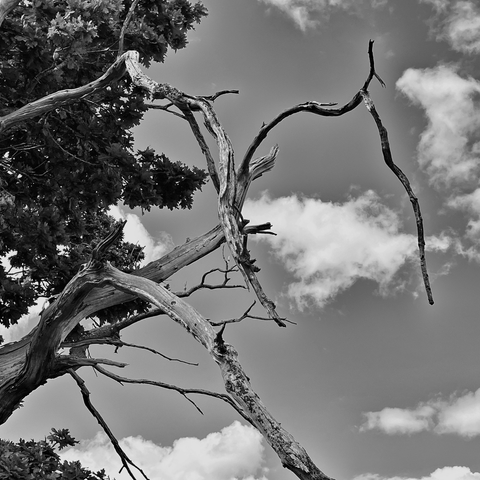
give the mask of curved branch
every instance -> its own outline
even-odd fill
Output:
[[[341,107],[337,108],[330,108],[338,104],[335,103],[323,103],[311,101],[300,104],[290,108],[281,113],[267,124],[264,124],[246,151],[238,172],[239,177],[248,172],[250,163],[256,150],[267,136],[269,132],[283,120],[297,113],[306,112],[326,117],[337,116],[341,116],[355,109],[362,101],[361,91],[358,91],[348,103]],[[376,74],[374,65],[373,46],[374,41],[370,40],[368,49],[370,69],[369,74],[361,90],[366,90],[374,77],[378,79],[382,86],[386,86],[383,80]]]
[[[126,72],[127,65],[138,60],[138,53],[134,51],[127,51],[116,59],[116,60],[101,77],[85,85],[76,88],[60,90],[28,104],[0,118],[0,132],[4,132],[13,126],[21,122],[34,118],[54,109],[91,94],[109,85],[110,83],[123,77]]]
[[[400,168],[394,163],[388,138],[388,134],[377,112],[374,104],[366,89],[361,91],[365,104],[368,110],[371,114],[377,126],[380,138],[383,157],[386,164],[401,182],[410,199],[415,215],[417,231],[417,240],[419,252],[420,265],[424,284],[429,304],[433,305],[434,301],[428,274],[426,262],[423,220],[418,200],[411,187],[409,180]]]

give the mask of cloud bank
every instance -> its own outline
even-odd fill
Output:
[[[182,438],[175,441],[172,447],[163,447],[139,436],[120,439],[120,444],[130,458],[151,478],[158,478],[164,480],[267,480],[264,474],[267,470],[263,468],[264,458],[264,448],[261,434],[252,427],[242,425],[236,421],[219,432],[211,433],[202,439],[194,438]],[[105,469],[107,475],[118,480],[129,480],[130,476],[124,470],[119,474],[121,464],[118,457],[105,434],[100,431],[93,439],[81,441],[79,445],[64,452],[60,452],[62,459],[70,461],[79,460],[82,465],[94,471]]]
[[[480,480],[480,472],[472,472],[469,468],[461,466],[447,466],[442,468],[437,469],[429,475],[417,479],[410,477],[383,477],[377,474],[368,473],[357,476],[352,480]]]
[[[364,13],[367,7],[377,8],[385,6],[388,0],[258,0],[261,2],[280,11],[289,17],[295,24],[299,28],[304,31],[318,26],[333,13],[339,11],[343,11],[360,15]]]
[[[399,434],[411,434],[423,431],[432,431],[437,434],[455,434],[465,438],[472,438],[480,435],[480,389],[474,392],[466,392],[461,395],[451,395],[448,399],[437,398],[418,404],[414,409],[386,408],[376,412],[368,412],[364,413],[366,420],[360,428],[361,431],[378,430],[390,435]]]
[[[258,199],[247,201],[244,208],[245,216],[255,223],[271,222],[276,236],[258,235],[253,239],[268,243],[275,257],[279,259],[296,280],[288,288],[287,294],[301,309],[311,302],[321,307],[359,279],[368,279],[378,283],[380,293],[384,294],[393,289],[403,288],[397,273],[406,263],[417,258],[417,236],[400,232],[401,223],[396,213],[382,204],[378,196],[371,190],[355,198],[351,198],[343,203],[324,202],[320,199],[292,196],[273,199],[266,192]],[[449,244],[448,239],[437,238],[427,243],[430,249],[445,250]]]

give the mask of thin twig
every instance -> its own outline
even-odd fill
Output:
[[[158,355],[165,359],[169,361],[182,363],[193,366],[197,366],[200,364],[193,362],[191,362],[184,360],[176,358],[170,357],[150,347],[124,342],[120,340],[114,340],[111,344],[116,346],[117,348],[122,347],[129,347],[148,351],[156,355]]]
[[[186,120],[185,116],[169,109],[171,106],[175,106],[171,103],[167,105],[166,105],[145,104],[146,107],[150,109],[156,109],[165,111],[174,115],[184,120]]]
[[[209,320],[209,322],[211,325],[216,327],[226,325],[226,324],[237,323],[247,318],[259,320],[264,321],[270,321],[274,320],[270,317],[263,317],[251,315],[250,316],[250,312],[256,304],[255,300],[246,311],[239,317],[216,322]],[[292,324],[296,325],[296,323],[287,319],[282,319],[285,321]]]
[[[133,480],[137,480],[129,466],[130,465],[136,468],[143,476],[147,480],[149,479],[140,467],[138,467],[127,455],[121,447],[115,436],[99,412],[95,408],[91,402],[90,397],[90,392],[86,386],[84,381],[73,369],[69,369],[69,373],[76,382],[81,391],[84,402],[87,408],[101,426],[109,438],[115,450],[119,456],[122,462],[123,468],[125,468]]]
[[[220,289],[245,288],[245,285],[228,285],[230,278],[228,274],[237,270],[237,266],[229,267],[224,270],[217,268],[212,269],[202,275],[201,282],[187,290],[186,289],[182,292],[175,292],[175,295],[182,298],[189,296],[200,289],[211,289],[209,290]],[[214,284],[214,285],[205,283],[208,276],[215,272],[219,272],[224,274],[224,281],[220,284]]]
[[[116,349],[123,347],[129,347],[148,351],[169,361],[181,363],[194,366],[198,366],[198,363],[191,362],[176,358],[170,357],[150,347],[125,342],[119,339],[92,336],[92,337],[83,339],[75,342],[65,342],[61,344],[60,348],[78,348],[93,345],[111,345],[116,347]],[[126,366],[128,364],[120,364],[120,363],[105,359],[87,359],[84,365],[90,365],[94,363],[102,363],[115,366],[122,367]]]
[[[189,402],[193,404],[198,411],[203,415],[201,409],[186,395],[193,394],[198,394],[213,397],[222,400],[231,406],[245,419],[250,422],[250,420],[243,411],[228,395],[201,389],[186,389],[162,382],[145,379],[132,379],[117,375],[101,367],[94,367],[98,372],[122,384],[126,383],[133,384],[142,384],[156,386],[158,387],[176,391],[186,398]]]

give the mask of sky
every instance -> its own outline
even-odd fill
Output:
[[[368,73],[368,41],[373,38],[377,72],[388,85],[384,89],[374,80],[369,92],[387,129],[394,159],[410,180],[420,202],[425,226],[427,258],[435,305],[429,306],[419,273],[415,223],[411,205],[399,181],[384,164],[375,123],[363,105],[341,118],[325,118],[303,113],[288,118],[270,133],[257,154],[265,154],[276,143],[280,149],[275,168],[252,184],[243,213],[253,223],[271,222],[278,236],[261,236],[248,241],[265,290],[277,302],[279,313],[295,323],[282,330],[273,323],[249,319],[226,327],[225,340],[234,345],[254,388],[277,420],[302,444],[322,471],[338,480],[480,480],[480,410],[478,288],[480,277],[480,69],[480,5],[474,0],[204,0],[210,14],[190,35],[187,49],[169,55],[164,64],[152,67],[148,74],[157,81],[170,83],[188,94],[210,95],[222,89],[240,89],[239,95],[219,96],[214,105],[240,159],[261,126],[285,109],[308,100],[346,104],[362,86]],[[151,387],[121,386],[81,370],[96,406],[133,459],[155,479],[292,480],[264,439],[228,406],[207,398],[195,398],[204,416],[176,393]],[[126,478],[104,435],[83,406],[79,390],[70,378],[59,378],[37,390],[0,430],[1,438],[43,438],[51,428],[67,428],[81,443],[62,455],[96,469],[104,468],[118,480]],[[130,363],[121,375],[222,391],[220,372],[207,354],[189,335],[166,317],[144,320],[126,333],[123,340],[153,347],[166,355],[200,364],[194,367],[133,349],[91,348],[91,354]],[[145,215],[118,205],[111,214],[127,219],[126,239],[146,246],[147,261],[217,225],[216,199],[211,182],[196,196],[192,210],[176,212],[153,210]],[[204,166],[204,160],[185,122],[157,109],[148,113],[135,133],[138,148],[151,147],[189,165]],[[240,289],[197,293],[189,299],[204,316],[215,321],[240,317],[254,300],[253,293]],[[194,286],[205,271],[224,265],[220,251],[171,278],[172,290]],[[38,310],[3,336],[14,339],[29,331],[38,319]],[[258,305],[253,313],[264,314]]]

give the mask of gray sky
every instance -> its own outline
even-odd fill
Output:
[[[211,94],[222,89],[240,89],[240,95],[222,96],[214,104],[240,158],[262,124],[286,108],[310,100],[345,103],[360,89],[368,72],[367,41],[374,38],[376,66],[388,88],[372,82],[370,92],[388,132],[395,161],[409,177],[420,201],[425,223],[427,251],[435,305],[429,306],[419,277],[414,216],[402,186],[384,164],[374,122],[363,105],[342,119],[300,114],[285,121],[266,138],[261,155],[278,142],[280,151],[274,170],[253,183],[244,213],[253,223],[271,221],[278,236],[251,240],[252,252],[262,270],[259,276],[269,294],[277,300],[280,312],[298,324],[282,330],[267,322],[246,321],[226,328],[225,339],[234,344],[257,392],[275,417],[303,444],[322,471],[338,479],[416,479],[467,480],[480,479],[480,416],[478,288],[480,273],[479,105],[480,91],[480,11],[477,2],[452,0],[278,0],[246,1],[204,0],[210,14],[190,36],[190,46],[148,71],[155,80],[169,83],[190,94]],[[93,402],[147,470],[163,479],[293,479],[255,431],[241,424],[234,410],[207,399],[198,399],[204,417],[178,395],[145,387],[121,387],[84,371]],[[50,382],[26,399],[25,405],[0,430],[1,438],[43,438],[51,427],[67,428],[84,443],[67,455],[101,469],[116,461],[93,418],[89,418],[73,381],[63,378]],[[223,391],[219,372],[206,353],[188,335],[165,317],[148,320],[126,334],[125,340],[150,345],[169,355],[200,363],[198,368],[170,362],[136,351],[113,353],[99,348],[91,354],[129,362],[125,375]],[[215,194],[209,182],[189,212],[153,211],[141,218],[120,208],[114,213],[127,216],[130,237],[158,253],[210,229],[217,223]],[[204,161],[184,121],[156,110],[148,114],[136,134],[138,149],[150,145],[174,159],[204,167]],[[252,303],[252,294],[242,291],[200,293],[190,300],[208,319],[219,320],[240,316]],[[223,264],[220,252],[171,280],[174,289],[195,285],[204,271]],[[34,316],[10,335],[19,335],[35,322]]]

